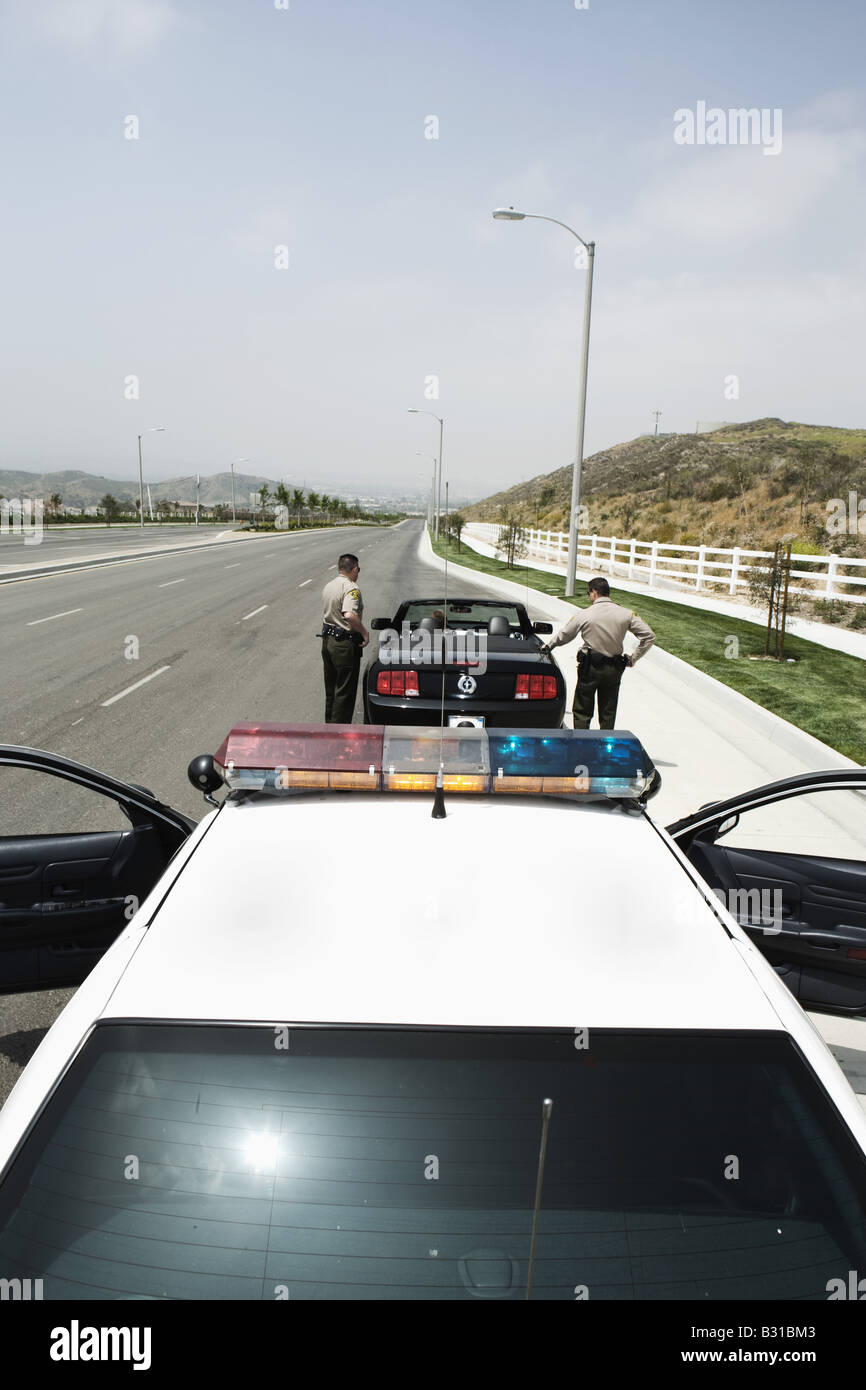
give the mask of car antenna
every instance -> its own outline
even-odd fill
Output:
[[[437,773],[433,807],[431,813],[432,818],[442,819],[446,817],[443,783],[444,763],[444,721],[445,699],[445,633],[447,629],[448,555],[448,543],[446,538],[445,554],[443,634],[442,635],[442,668],[441,687],[439,768]],[[446,504],[445,512],[447,524],[448,508],[448,480],[445,484]]]
[[[525,1299],[530,1301],[536,1242],[537,1230],[541,1199],[549,1127],[553,1106],[553,1100],[548,1098],[543,1101],[543,1114],[535,1196]]]

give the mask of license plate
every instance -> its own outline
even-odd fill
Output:
[[[456,714],[458,715],[449,715],[448,720],[448,727],[484,727],[485,723],[485,716]]]

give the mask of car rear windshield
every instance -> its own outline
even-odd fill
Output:
[[[531,634],[531,626],[515,605],[491,603],[450,602],[446,603],[428,602],[413,602],[408,604],[400,617],[400,622],[406,622],[413,628],[424,618],[430,618],[436,611],[445,613],[446,625],[449,629],[487,628],[490,618],[496,615],[505,616],[512,629],[524,631],[527,635]]]
[[[823,1299],[854,1270],[866,1270],[864,1157],[794,1046],[782,1033],[721,1036],[705,1034],[433,1031],[124,1024],[97,1027],[24,1144],[0,1191],[0,1272],[6,1280],[42,1279],[45,1299],[499,1299],[524,1297],[528,1278],[545,1100],[550,1100],[531,1284],[534,1299]]]

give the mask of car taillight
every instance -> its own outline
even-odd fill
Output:
[[[515,699],[555,699],[557,695],[557,686],[556,677],[552,675],[524,674],[516,676]]]
[[[380,671],[377,676],[377,694],[397,696],[419,696],[418,673],[413,670],[408,671]]]

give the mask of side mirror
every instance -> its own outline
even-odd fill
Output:
[[[370,624],[371,630],[383,630],[391,628],[392,624],[392,620],[389,618],[383,618],[379,617],[372,620]]]
[[[193,787],[204,795],[205,800],[215,805],[219,804],[215,800],[212,794],[224,785],[222,777],[216,770],[212,755],[200,755],[191,761],[188,768],[188,777]]]
[[[532,623],[532,630],[536,633],[542,635],[549,635],[553,633],[553,624],[545,621],[537,621]]]
[[[735,828],[739,824],[740,816],[738,813],[729,817],[721,822],[716,831],[715,839],[717,839]]]

